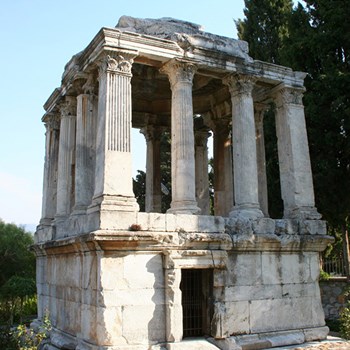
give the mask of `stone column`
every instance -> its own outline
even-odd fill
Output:
[[[281,192],[284,205],[284,218],[320,219],[320,215],[315,208],[313,184],[311,167],[304,112],[304,108],[302,103],[302,99],[304,88],[294,88],[286,86],[282,86],[275,91],[276,111],[276,126],[278,141],[278,152],[281,183]]]
[[[258,194],[260,207],[265,217],[269,217],[268,208],[268,193],[267,188],[266,165],[265,147],[264,138],[264,128],[263,126],[264,114],[267,108],[267,105],[258,103],[254,105],[254,111],[256,135],[256,146],[257,158],[258,180]]]
[[[254,78],[239,74],[235,74],[229,76],[224,79],[224,83],[228,86],[231,94],[232,106],[233,159],[234,167],[234,187],[235,205],[229,216],[233,217],[242,216],[243,218],[256,219],[263,216],[259,206],[256,147],[254,113],[252,93],[254,82]]]
[[[195,132],[195,163],[196,185],[196,198],[202,215],[209,215],[210,213],[209,185],[208,168],[208,149],[207,144],[208,138],[211,134],[206,130],[199,130]]]
[[[145,136],[147,148],[146,163],[146,182],[145,205],[145,212],[161,212],[161,180],[160,157],[160,143],[161,131],[159,127],[158,128],[150,125],[140,130]]]
[[[222,216],[228,216],[233,206],[233,191],[234,193],[233,185],[231,141],[230,128],[229,121],[222,119],[214,120],[214,198],[214,209],[215,215]]]
[[[76,143],[76,156],[75,189],[75,205],[74,212],[77,214],[81,214],[86,212],[87,207],[91,204],[94,191],[95,159],[96,135],[97,102],[97,98],[94,94],[94,86],[93,77],[91,74],[83,87],[83,93],[77,96],[77,120]]]
[[[44,118],[46,133],[45,160],[43,182],[42,216],[40,223],[46,225],[50,225],[53,218],[55,217],[57,204],[57,181],[58,159],[59,145],[60,123],[60,116],[57,114],[48,114]]]
[[[74,172],[75,174],[74,164],[75,134],[76,112],[77,105],[76,104],[76,97],[66,96],[65,101],[61,106],[61,113],[60,136],[59,143],[58,166],[57,197],[57,211],[56,216],[63,217],[70,214],[72,205],[72,194],[74,191]]]
[[[93,207],[105,208],[109,210],[128,211],[138,211],[139,208],[133,193],[132,184],[132,168],[131,139],[131,114],[132,110],[131,105],[131,68],[136,52],[122,51],[115,52],[111,51],[102,53],[99,60],[99,84],[98,107],[97,135],[96,154],[95,183],[95,189],[93,203]]]
[[[172,93],[171,122],[171,128],[172,136],[171,140],[172,178],[172,197],[171,208],[167,211],[171,213],[199,214],[200,210],[197,206],[195,188],[195,169],[194,146],[193,116],[192,93],[192,83],[196,68],[195,64],[173,59],[164,65],[160,72],[166,73],[169,77]]]

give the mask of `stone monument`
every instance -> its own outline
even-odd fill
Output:
[[[326,224],[316,211],[302,97],[305,74],[280,66],[255,60],[249,56],[247,42],[206,33],[199,25],[169,18],[155,19],[139,19],[123,16],[115,28],[102,28],[85,49],[72,57],[65,67],[61,86],[55,89],[45,104],[46,148],[44,176],[42,217],[36,232],[34,248],[37,256],[38,324],[48,314],[52,324],[49,349],[101,350],[188,349],[257,349],[323,339],[327,336],[318,283],[320,254],[331,240],[326,234]],[[273,101],[275,107],[278,156],[284,214],[279,220],[269,218],[263,123],[264,112]],[[146,212],[140,212],[132,188],[131,127],[140,129],[146,137],[147,151]],[[159,156],[161,152],[159,138],[164,130],[171,133],[172,202],[168,213],[160,213],[161,189]],[[209,216],[208,169],[207,141],[212,132],[214,142],[215,216]]]

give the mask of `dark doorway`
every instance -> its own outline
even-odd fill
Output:
[[[213,292],[213,269],[182,269],[182,277],[180,287],[182,294],[183,322],[183,337],[198,337],[210,334],[210,322],[213,310],[213,300],[212,296]]]

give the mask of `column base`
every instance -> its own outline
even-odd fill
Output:
[[[171,208],[167,210],[167,213],[172,214],[194,214],[198,215],[201,213],[201,209],[197,206],[197,202],[195,201],[181,201],[177,202],[172,202],[171,204]]]
[[[311,206],[303,206],[301,207],[289,208],[285,208],[284,213],[284,218],[289,219],[310,220],[317,220],[321,219],[322,215],[318,212],[316,208]]]
[[[139,206],[135,198],[136,197],[122,196],[106,195],[102,195],[94,198],[92,202],[91,206],[88,207],[87,213],[98,211],[128,211],[135,212],[139,211]]]
[[[246,220],[254,220],[259,219],[264,217],[264,215],[260,209],[259,207],[251,206],[253,207],[245,206],[235,206],[231,211],[229,214],[229,217],[234,218],[236,218]]]

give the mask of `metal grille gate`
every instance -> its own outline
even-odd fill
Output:
[[[182,278],[180,287],[182,291],[183,324],[183,337],[199,337],[209,333],[210,317],[211,312],[212,278],[212,270],[190,269],[182,269]]]

